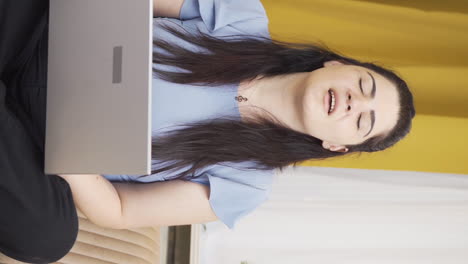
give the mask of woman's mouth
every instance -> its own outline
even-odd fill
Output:
[[[335,91],[334,91],[331,89],[328,90],[328,95],[326,99],[327,103],[328,113],[329,116],[336,108],[336,96]]]

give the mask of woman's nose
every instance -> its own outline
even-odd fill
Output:
[[[346,112],[362,111],[363,109],[361,108],[365,108],[366,100],[363,99],[365,98],[361,98],[357,95],[351,94],[352,93],[347,93],[346,98]]]

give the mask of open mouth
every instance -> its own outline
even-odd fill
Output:
[[[328,106],[329,106],[328,111],[329,116],[335,109],[336,105],[336,101],[335,92],[331,89],[328,90],[329,95],[329,99]]]

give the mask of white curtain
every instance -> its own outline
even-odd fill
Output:
[[[430,264],[434,263],[447,264],[468,264],[468,175],[415,172],[311,167],[299,167],[285,170],[277,175],[270,199],[239,222],[235,231],[231,231],[218,222],[214,222],[203,225],[200,240],[200,263],[205,264],[278,264],[282,263],[353,264]]]

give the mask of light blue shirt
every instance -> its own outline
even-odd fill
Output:
[[[194,32],[198,29],[213,36],[219,37],[240,34],[258,35],[270,38],[266,13],[260,1],[256,0],[185,0],[181,8],[180,19],[158,17],[153,19],[153,38],[161,38],[166,41],[194,50],[196,47],[173,36],[159,27],[163,24],[176,24],[181,26],[189,32]],[[174,129],[173,125],[178,125],[190,122],[225,116],[241,120],[237,102],[235,98],[239,84],[222,85],[222,87],[210,87],[171,83],[158,78],[157,74],[153,75],[152,108],[152,131],[153,135]],[[238,219],[250,213],[269,197],[274,176],[274,170],[266,171],[246,168],[256,165],[250,161],[236,163],[230,162],[224,162],[205,167],[196,172],[189,180],[210,187],[209,203],[219,219],[232,230]],[[136,182],[150,182],[170,180],[179,173],[190,168],[186,167],[181,169],[162,172],[146,176],[136,175],[115,175],[103,174],[105,178],[111,181]],[[178,68],[165,65],[156,64],[152,65],[159,69],[174,71],[183,71]],[[154,48],[159,54],[166,51]],[[153,169],[158,168],[153,165]]]

